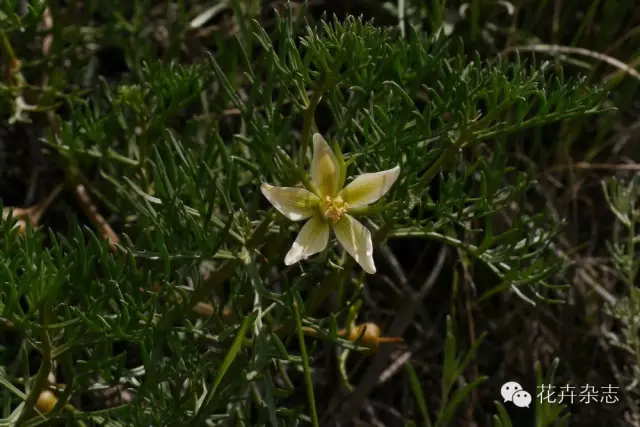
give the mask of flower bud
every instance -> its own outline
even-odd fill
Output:
[[[46,391],[41,392],[38,398],[35,406],[41,413],[45,414],[50,412],[54,408],[58,401],[58,400],[54,393],[49,390],[44,390]]]
[[[27,228],[27,224],[25,220],[21,219],[19,219],[14,226],[14,228],[16,228],[19,235],[23,235],[26,234]]]
[[[380,337],[381,331],[378,325],[374,323],[368,322],[357,326],[355,326],[350,329],[348,340],[355,342],[360,338],[359,344],[368,348],[368,353],[372,354],[377,352],[381,343],[403,342],[403,339],[399,337]],[[342,330],[338,335],[345,336],[346,334],[346,330]]]

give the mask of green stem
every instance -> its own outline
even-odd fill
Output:
[[[349,257],[346,262],[341,272],[330,274],[322,283],[307,305],[308,311],[311,315],[337,287],[337,286],[345,281],[351,269],[352,269],[356,261],[351,257]],[[373,238],[373,245],[376,246],[384,240],[389,234],[395,224],[396,220],[391,220],[379,228]]]
[[[450,147],[442,154],[439,157],[431,166],[420,179],[420,181],[430,182],[435,176],[443,165],[450,161],[460,150],[466,141],[467,141],[466,132],[461,132],[459,137],[454,144]]]
[[[311,296],[306,305],[306,311],[310,316],[315,312],[326,299],[337,287],[345,282],[351,270],[355,264],[355,260],[351,257],[348,257],[343,267],[342,271],[329,274]],[[397,220],[392,220],[379,228],[373,238],[373,245],[377,246],[387,237],[392,234],[392,230]],[[289,320],[271,330],[280,336],[289,335],[293,329],[293,322]]]
[[[627,267],[627,283],[629,287],[631,296],[633,296],[633,290],[635,282],[635,267],[633,261],[635,258],[635,244],[634,240],[635,234],[635,218],[632,217],[630,223],[628,232],[627,255],[630,263]],[[634,319],[635,315],[632,310],[629,310],[629,323],[631,326],[631,336],[635,337],[635,352],[637,361],[640,362],[640,340],[638,339],[637,328],[637,323]],[[633,204],[631,211],[633,212],[635,207]]]
[[[338,286],[338,285],[344,281],[356,262],[350,256],[345,263],[341,272],[335,272],[329,275],[325,278],[316,292],[312,295],[310,300],[307,305],[309,314],[314,313],[322,303]]]
[[[0,41],[5,52],[6,52],[8,59],[7,63],[11,64],[16,58],[15,54],[7,36],[5,32],[0,32]]]
[[[493,135],[483,133],[482,131],[474,131],[477,129],[481,129],[513,105],[509,101],[504,101],[488,114],[478,121],[473,123],[470,127],[464,126],[460,131],[460,135],[453,145],[446,150],[431,166],[420,179],[421,182],[428,182],[432,180],[439,171],[441,167],[453,159],[460,151],[466,143],[473,139],[476,141],[488,138]],[[513,125],[518,129],[522,129],[524,124]]]
[[[219,293],[219,287],[228,279],[232,277],[238,267],[245,264],[240,256],[231,260],[226,261],[217,269],[210,273],[209,277],[198,287],[192,293],[189,301],[188,308],[191,309],[198,303],[204,300],[213,292]],[[257,247],[263,240],[273,220],[273,216],[270,211],[247,241],[243,249],[249,252]],[[159,323],[158,328],[161,329],[169,327],[177,313],[175,306],[166,313]]]
[[[122,155],[110,148],[104,151],[105,152],[91,151],[86,149],[74,148],[73,155],[82,155],[93,158],[101,159],[104,157],[108,160],[121,163],[128,166],[139,167],[139,162]],[[44,141],[45,145],[57,151],[63,155],[64,155],[72,150],[69,146],[49,141]]]
[[[280,156],[283,162],[294,171],[296,178],[303,184],[306,189],[315,194],[318,194],[318,190],[305,172],[303,167],[296,165],[290,157],[286,153],[281,147],[276,147],[276,151]]]
[[[405,1],[403,0],[398,0],[398,15],[399,27],[401,34],[403,38],[406,36],[405,27]]]
[[[222,284],[226,280],[231,277],[237,268],[245,262],[239,257],[232,260],[227,261],[219,268],[210,274],[209,278],[205,281],[193,292],[191,300],[194,306],[198,302],[202,301],[206,295],[216,288],[218,284]],[[247,241],[245,247],[248,252],[254,249],[262,241],[272,222],[272,215],[267,215],[260,224]]]
[[[471,31],[472,41],[475,42],[479,34],[480,28],[479,24],[480,14],[480,5],[478,0],[473,0],[471,3]]]
[[[299,341],[302,361],[303,361],[303,366],[306,386],[311,414],[311,418],[313,427],[319,427],[319,423],[316,410],[313,386],[306,346],[304,340],[304,332],[298,305],[294,298],[293,306]]]
[[[311,132],[312,124],[314,120],[314,114],[317,107],[322,97],[322,91],[314,91],[310,100],[309,104],[306,109],[304,114],[303,121],[303,126],[301,139],[301,143],[299,155],[299,166],[304,169],[304,162],[309,141],[311,136]]]
[[[354,216],[369,216],[376,215],[400,205],[401,204],[397,201],[386,203],[380,203],[373,205],[369,205],[357,208],[349,209],[348,214]]]
[[[42,335],[41,351],[42,355],[42,359],[40,366],[26,400],[22,411],[15,425],[16,427],[20,427],[31,415],[34,411],[34,407],[39,397],[46,385],[48,377],[51,371],[52,364],[51,341],[47,327],[49,319],[49,305],[45,303],[43,306],[41,315],[43,327],[41,331]]]
[[[139,143],[139,152],[138,167],[141,174],[142,181],[142,185],[146,192],[151,190],[151,184],[147,168],[147,160],[149,156],[149,146],[148,137],[149,125],[146,129],[140,136]]]

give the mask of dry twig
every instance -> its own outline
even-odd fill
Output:
[[[585,56],[605,62],[614,67],[639,80],[640,80],[640,74],[633,68],[619,60],[610,56],[597,52],[582,48],[558,45],[540,44],[533,45],[525,45],[509,47],[501,53],[506,53],[516,51],[529,51],[556,54],[556,53],[571,54],[575,54]]]
[[[115,251],[116,245],[120,240],[115,232],[100,213],[83,185],[75,182],[76,174],[72,173],[70,178],[71,188],[75,195],[81,207],[93,225],[99,230],[102,237],[108,240],[111,250]],[[47,119],[54,135],[58,137],[60,129],[58,118],[52,110],[46,112]],[[41,23],[42,27],[45,31],[50,31],[53,27],[53,20],[49,6],[48,6],[43,14]],[[53,42],[53,34],[49,32],[43,39],[42,46],[42,52],[43,56],[48,56]],[[42,87],[48,86],[49,76],[45,73],[42,79]]]

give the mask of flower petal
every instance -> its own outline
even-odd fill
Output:
[[[339,242],[350,255],[361,265],[365,272],[373,275],[376,271],[373,258],[373,245],[370,231],[358,221],[349,215],[343,215],[340,220],[333,224],[333,229]]]
[[[319,189],[321,198],[327,195],[334,197],[337,193],[339,188],[340,172],[338,160],[328,144],[320,134],[317,133],[313,135],[313,141],[314,147],[311,168],[311,176],[313,184]]]
[[[277,187],[264,183],[260,186],[263,194],[276,209],[288,218],[294,221],[298,221],[308,218],[317,212],[317,207],[319,199],[316,195],[303,188],[291,187]]]
[[[365,206],[378,200],[386,194],[398,178],[401,168],[397,166],[392,169],[375,173],[366,173],[357,177],[340,192],[340,195],[350,208],[355,208]]]
[[[309,219],[302,228],[291,248],[285,257],[285,265],[291,265],[299,261],[322,251],[326,248],[329,238],[329,232],[330,228],[327,222],[322,219],[318,214]]]

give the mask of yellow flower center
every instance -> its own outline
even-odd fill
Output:
[[[330,220],[334,223],[338,221],[341,217],[347,211],[348,205],[340,196],[333,198],[327,195],[323,201],[319,204],[320,211],[324,218]]]

